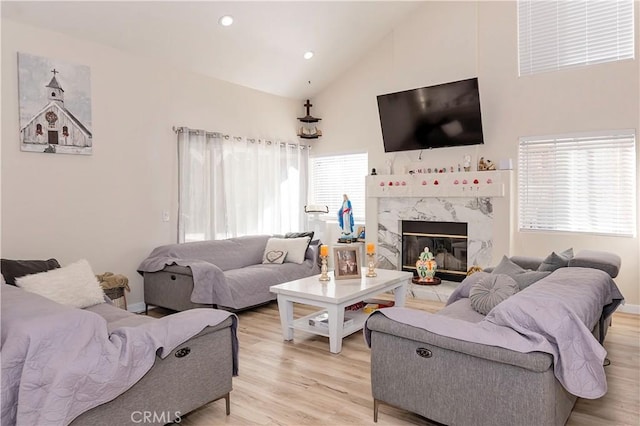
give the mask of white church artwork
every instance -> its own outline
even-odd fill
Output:
[[[77,154],[92,155],[92,139],[90,67],[23,53],[18,53],[20,132],[21,150],[33,152]]]

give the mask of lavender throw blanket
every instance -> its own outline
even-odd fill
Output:
[[[151,253],[138,267],[138,272],[155,272],[163,270],[168,265],[176,265],[190,267],[193,277],[194,286],[191,298],[192,303],[215,304],[223,306],[234,306],[233,296],[226,282],[226,278],[222,269],[214,264],[214,256],[221,250],[211,250],[212,244],[208,242],[203,242],[180,244],[173,244],[157,247]],[[242,254],[237,257],[242,260]]]
[[[378,311],[390,319],[427,330],[440,335],[471,342],[500,347],[523,353],[538,351],[551,354],[554,358],[554,374],[567,391],[579,397],[594,399],[603,396],[607,390],[606,378],[603,366],[606,351],[593,336],[590,331],[598,321],[605,305],[622,302],[623,298],[614,282],[607,273],[595,269],[571,267],[558,269],[546,278],[530,286],[499,304],[480,323],[473,323],[445,316],[404,308],[389,308]],[[370,346],[370,331],[365,324],[365,338]],[[459,293],[465,294],[465,289],[461,288]],[[458,293],[451,298],[460,298]]]
[[[1,285],[2,322],[1,341],[2,366],[1,389],[2,394],[1,413],[1,425],[66,425],[83,412],[115,398],[136,383],[153,366],[158,349],[162,358],[170,354],[173,349],[209,326],[217,325],[232,314],[212,309],[196,309],[178,313],[133,327],[121,327],[108,334],[106,319],[92,312],[64,306],[38,295],[7,285]],[[234,358],[234,375],[237,371],[237,340]],[[235,340],[235,320],[232,332]]]

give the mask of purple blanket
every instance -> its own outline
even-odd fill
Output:
[[[234,306],[233,298],[222,269],[215,265],[209,255],[206,244],[202,241],[202,244],[174,244],[157,247],[138,267],[138,272],[155,272],[163,270],[168,265],[176,265],[190,267],[193,277],[194,286],[191,298],[192,303],[213,304],[224,306]]]
[[[478,324],[444,316],[405,308],[388,308],[379,311],[390,319],[427,330],[440,335],[471,342],[504,348],[523,353],[538,351],[551,354],[554,358],[554,374],[567,391],[579,397],[594,399],[602,396],[608,391],[603,364],[606,352],[591,333],[605,306],[611,303],[619,302],[624,299],[610,276],[604,272],[595,269],[571,267],[557,270],[543,280],[512,296],[498,305]],[[370,331],[365,323],[365,338],[370,345]]]
[[[64,306],[40,296],[9,285],[1,285],[2,326],[1,337],[2,370],[1,385],[2,398],[1,409],[1,425],[66,425],[83,412],[113,399],[134,385],[153,366],[158,349],[162,359],[170,354],[172,350],[207,327],[216,325],[233,314],[223,311],[208,309],[195,309],[171,315],[133,327],[121,327],[108,334],[106,319],[92,312]],[[234,375],[237,368],[237,352],[234,356]]]

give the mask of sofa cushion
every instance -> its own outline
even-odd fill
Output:
[[[473,309],[484,315],[488,314],[494,307],[514,294],[518,291],[518,285],[514,279],[507,275],[501,274],[489,274],[475,284],[470,289],[469,298]]]
[[[538,271],[553,271],[562,267],[567,267],[570,261],[574,256],[572,247],[560,253],[553,252],[545,258],[538,268]]]
[[[35,293],[61,304],[78,308],[83,308],[104,302],[104,293],[88,262],[83,259],[64,267],[17,278],[16,281],[17,286],[22,288],[26,291]]]
[[[273,263],[268,261],[267,256],[268,253],[275,251],[285,252],[284,262],[291,263],[302,264],[305,259],[305,255],[310,241],[310,237],[303,237],[299,238],[269,238],[265,247],[263,256],[262,263]]]
[[[520,290],[522,290],[545,277],[551,273],[551,271],[526,271],[522,273],[511,276],[517,283]]]
[[[8,284],[16,286],[15,279],[23,276],[48,271],[52,269],[60,268],[60,265],[56,259],[52,258],[47,260],[22,260],[0,259],[0,265],[1,271],[5,281]]]
[[[526,270],[512,261],[505,255],[504,255],[499,264],[492,269],[491,274],[504,274],[513,277],[514,275],[524,273]]]

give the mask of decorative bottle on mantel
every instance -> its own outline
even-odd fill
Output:
[[[436,272],[437,268],[437,263],[433,255],[430,251],[428,247],[425,247],[423,252],[421,253],[417,262],[416,263],[416,267],[418,274],[418,283],[434,283],[434,276]]]

